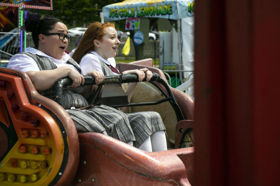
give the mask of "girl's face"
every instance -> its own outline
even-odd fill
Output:
[[[117,52],[117,49],[120,43],[120,42],[118,39],[117,32],[114,27],[107,27],[105,28],[104,29],[105,34],[103,37],[101,41],[99,41],[95,40],[96,52],[105,59],[107,60],[108,58],[115,57]]]
[[[47,35],[41,34],[39,36],[40,42],[39,46],[39,50],[56,59],[61,59],[63,56],[66,49],[68,45],[68,34],[67,36],[68,31],[67,26],[61,22],[59,22],[55,24],[54,28],[47,33],[44,33]],[[49,34],[53,34],[54,35],[49,35]]]

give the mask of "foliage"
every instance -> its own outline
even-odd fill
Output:
[[[88,0],[53,0],[53,9],[52,11],[48,10],[42,10],[28,9],[29,12],[34,12],[39,13],[43,15],[52,15],[62,20],[68,27],[68,28],[77,27],[86,27],[91,23],[96,21],[100,21],[100,11],[101,13],[103,7],[109,4],[118,3],[116,2],[120,2],[123,0],[94,0],[96,1]]]
[[[29,12],[34,12],[38,13],[42,15],[52,15],[58,18],[67,25],[68,29],[75,27],[86,27],[90,24],[96,21],[101,21],[100,17],[100,13],[103,7],[107,5],[124,1],[122,0],[67,0],[53,0],[53,11],[48,10],[44,10],[30,9],[26,10]],[[142,59],[143,53],[143,45],[137,46],[136,47],[134,42],[135,54],[135,60]],[[117,30],[124,31],[125,25],[125,20],[122,20],[114,22]],[[157,21],[157,19],[150,19],[150,29]],[[133,39],[134,31],[130,31],[131,38]]]

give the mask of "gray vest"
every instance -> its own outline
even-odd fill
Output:
[[[99,61],[101,65],[101,66],[104,76],[111,75],[113,75],[113,73],[109,67],[102,61],[99,59]]]
[[[78,88],[68,88],[63,91],[62,100],[62,107],[66,109],[71,109],[69,108],[74,107],[76,108],[88,106],[88,103],[84,97],[80,94],[83,90],[83,86]],[[40,70],[50,70],[55,69],[57,68],[56,64],[44,56],[37,55],[30,53],[26,52],[22,52],[22,54],[24,54],[30,57],[32,57],[37,64]],[[54,98],[54,86],[49,89],[44,91],[39,92],[40,94],[53,100]],[[66,62],[72,65],[81,73],[81,69],[74,59],[71,58]]]

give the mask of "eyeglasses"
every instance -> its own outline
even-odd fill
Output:
[[[69,42],[70,39],[70,36],[66,35],[63,33],[42,33],[42,34],[47,36],[54,35],[58,35],[60,40],[62,41],[66,38]]]

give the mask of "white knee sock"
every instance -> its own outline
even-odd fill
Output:
[[[153,133],[151,136],[152,148],[153,152],[162,151],[167,150],[167,145],[165,133],[164,131],[160,131]]]
[[[151,138],[150,137],[148,138],[147,139],[139,148],[140,149],[148,152],[152,152],[152,147]]]

